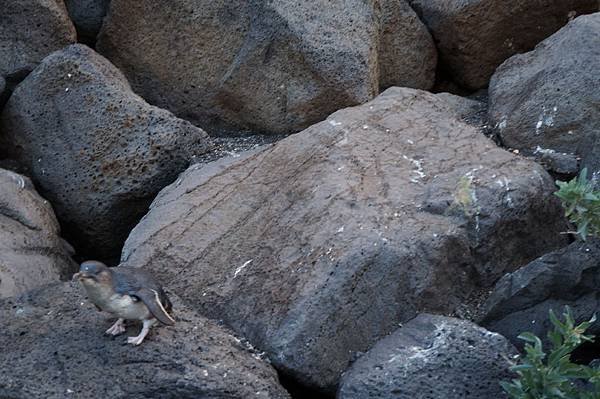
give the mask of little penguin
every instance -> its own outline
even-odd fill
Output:
[[[174,325],[175,321],[169,313],[171,311],[172,305],[161,286],[150,273],[142,269],[122,266],[114,268],[110,268],[98,261],[85,261],[80,266],[80,271],[73,276],[73,280],[79,280],[86,290],[90,301],[100,310],[105,311],[119,318],[105,333],[115,336],[125,332],[125,320],[139,320],[143,322],[143,328],[138,336],[128,338],[127,342],[134,345],[141,344],[152,326],[158,321],[166,325]]]

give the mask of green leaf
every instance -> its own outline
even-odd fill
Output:
[[[595,315],[589,320],[576,325],[573,313],[569,307],[565,307],[560,319],[553,311],[549,311],[549,318],[555,329],[547,334],[551,341],[551,350],[547,358],[542,348],[542,342],[538,337],[529,332],[520,333],[519,338],[525,341],[525,355],[518,358],[518,363],[510,368],[519,378],[508,382],[502,382],[502,388],[512,399],[600,399],[600,368],[595,369],[584,365],[573,363],[570,358],[572,353],[581,343],[594,338],[590,335],[585,335],[585,331],[596,319]]]

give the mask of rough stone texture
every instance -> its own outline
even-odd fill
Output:
[[[514,56],[500,66],[490,82],[490,122],[495,125],[505,144],[529,153],[538,151],[565,153],[574,153],[582,158],[581,165],[595,171],[600,171],[600,119],[598,115],[600,107],[600,75],[598,71],[600,64],[600,13],[576,18],[565,27],[541,43],[531,52]]]
[[[307,385],[333,390],[355,351],[363,351],[421,309],[449,312],[476,288],[489,286],[504,273],[565,241],[557,232],[564,230],[561,207],[552,195],[554,183],[541,167],[498,148],[477,130],[461,122],[450,104],[430,93],[411,89],[392,88],[368,104],[335,112],[327,120],[266,149],[188,169],[177,181],[159,194],[148,213],[128,237],[121,259],[128,265],[150,268],[190,303],[212,317],[220,318],[268,354],[277,367]]]
[[[0,320],[5,320],[0,340],[3,349],[0,353],[0,397],[13,399],[40,398],[177,398],[289,398],[278,382],[276,372],[255,353],[251,352],[237,339],[221,327],[187,309],[173,295],[177,324],[172,327],[154,327],[142,345],[135,347],[126,344],[124,335],[113,338],[102,334],[112,324],[86,300],[82,289],[73,283],[59,283],[35,291],[21,298],[0,301]],[[139,326],[130,326],[127,333],[132,336],[139,332]]]
[[[384,89],[393,86],[408,87],[422,89],[431,89],[435,81],[435,74],[437,63],[437,52],[431,36],[427,29],[410,6],[405,0],[385,0],[381,2],[382,12],[382,28],[379,51],[379,59],[380,73],[379,80],[380,88]]]
[[[96,37],[99,32],[103,22],[103,19],[107,12],[111,0],[65,0],[66,7],[72,20],[75,25],[80,40],[91,44],[95,43]]]
[[[173,111],[178,116],[190,120],[206,129],[218,130],[222,128],[249,129],[274,133],[296,131],[324,118],[330,113],[341,108],[370,100],[378,91],[377,49],[380,27],[375,0],[349,0],[342,2],[281,0],[276,2],[252,1],[178,0],[167,2],[160,0],[131,1],[127,0],[113,0],[98,41],[98,49],[125,73],[135,91],[151,103]]]
[[[76,265],[70,258],[70,247],[60,237],[60,229],[51,206],[48,202],[38,195],[29,179],[25,177],[0,168],[0,298],[19,294],[33,288],[64,277],[75,271]]]
[[[440,98],[447,102],[456,112],[460,119],[468,123],[479,126],[483,124],[486,120],[486,115],[487,107],[485,103],[478,100],[467,98],[444,92],[444,93],[435,94]]]
[[[169,112],[149,105],[132,92],[125,78],[113,65],[84,45],[72,45],[47,57],[18,87],[9,100],[0,118],[0,129],[3,134],[1,148],[27,166],[42,194],[52,203],[65,230],[65,235],[84,256],[105,259],[118,253],[129,231],[146,211],[148,205],[157,192],[176,178],[178,173],[185,169],[194,155],[206,152],[209,140],[204,132],[185,121],[176,118]]]
[[[585,243],[577,241],[562,249],[546,254],[520,269],[503,277],[497,284],[485,305],[481,322],[489,329],[501,333],[519,347],[523,347],[523,341],[516,339],[521,332],[531,331],[545,340],[547,331],[553,328],[548,316],[551,308],[558,315],[563,313],[565,305],[570,305],[578,321],[589,320],[594,313],[600,314],[600,240],[596,239]],[[594,334],[600,333],[600,325],[596,323],[588,330]]]
[[[511,358],[518,353],[507,339],[498,334],[492,333],[470,322],[454,318],[425,314],[421,314],[382,340],[354,363],[350,369],[343,374],[337,399],[391,399],[461,399],[465,398],[474,399],[508,398],[498,383],[503,380],[510,380],[513,376],[509,370]]]
[[[440,55],[440,63],[458,83],[470,89],[476,89],[485,87],[497,66],[514,54],[531,50],[534,46],[566,24],[570,17],[575,15],[595,12],[599,10],[598,0],[542,0],[520,1],[498,0],[408,0],[422,18],[432,33]]]
[[[3,0],[1,4],[0,21],[0,75],[8,80],[17,82],[21,80],[48,54],[76,41],[76,33],[62,0]]]

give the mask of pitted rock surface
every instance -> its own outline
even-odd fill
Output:
[[[84,45],[73,45],[50,55],[22,82],[11,96],[0,117],[0,148],[7,157],[15,158],[27,167],[41,194],[51,202],[64,228],[65,235],[82,256],[104,259],[117,255],[130,230],[145,212],[152,199],[160,189],[174,181],[178,173],[188,167],[194,156],[202,154],[210,149],[210,140],[205,132],[163,110],[148,104],[133,92],[124,76],[108,61]]]
[[[509,370],[518,352],[507,339],[498,334],[490,332],[468,321],[448,317],[425,314],[421,314],[387,337],[381,340],[371,349],[354,363],[344,375],[337,395],[337,399],[440,399],[475,399],[508,398],[498,382],[508,381],[515,376]]]

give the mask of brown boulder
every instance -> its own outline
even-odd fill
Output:
[[[178,0],[167,2],[160,0],[148,0],[133,2],[126,0],[113,0],[99,37],[97,48],[126,74],[135,91],[151,103],[164,108],[207,129],[248,129],[271,132],[297,131],[323,118],[339,108],[367,101],[378,93],[377,47],[380,23],[374,0],[351,0],[341,3],[318,0],[306,2],[288,0],[273,2],[253,1]]]
[[[540,166],[500,149],[474,128],[460,121],[456,107],[428,92],[393,87],[366,105],[337,111],[326,120],[265,149],[189,169],[156,197],[149,212],[132,232],[125,245],[121,259],[128,265],[148,268],[158,275],[189,303],[209,316],[222,320],[268,354],[276,367],[305,384],[332,391],[356,351],[363,351],[421,310],[449,313],[473,293],[489,288],[498,277],[564,242],[562,210],[553,194],[554,182]]]
[[[381,4],[382,12],[382,28],[379,51],[379,83],[381,90],[393,86],[408,87],[420,89],[431,89],[434,83],[437,61],[437,52],[431,36],[427,29],[410,6],[405,0],[383,0]]]
[[[593,13],[599,10],[598,0],[536,0],[520,1],[498,0],[408,0],[427,25],[435,39],[440,56],[440,64],[456,82],[470,89],[479,89],[487,86],[490,78],[497,66],[512,55],[533,49],[535,45],[565,25],[569,19],[579,14]]]

